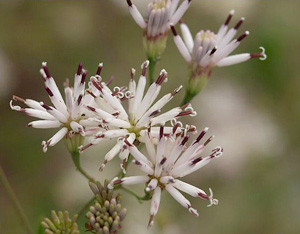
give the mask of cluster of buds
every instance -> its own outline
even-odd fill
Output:
[[[72,219],[70,217],[68,211],[63,211],[65,212],[60,211],[57,213],[53,210],[51,213],[51,219],[49,218],[44,218],[42,222],[41,223],[42,227],[44,228],[45,234],[79,234],[78,225],[76,222],[77,221],[78,215],[74,215]]]
[[[180,0],[154,0],[149,3],[146,10],[145,18],[143,18],[139,11],[138,11],[136,7],[131,1],[132,0],[127,0],[130,12],[132,16],[136,22],[143,30],[143,43],[148,59],[155,62],[159,60],[166,47],[168,32],[170,28],[170,24],[176,25],[190,5],[191,0],[184,0],[181,5],[177,8]]]
[[[126,208],[122,208],[121,203],[121,197],[119,193],[114,197],[113,190],[107,189],[108,181],[105,181],[103,186],[98,182],[95,183],[91,182],[89,183],[91,189],[95,195],[94,205],[90,206],[90,208],[87,214],[88,222],[86,222],[86,229],[96,234],[109,234],[113,233],[113,234],[117,233],[117,230],[121,228],[121,223],[125,217],[127,212]]]

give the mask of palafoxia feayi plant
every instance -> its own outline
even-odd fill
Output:
[[[148,4],[145,14],[141,14],[131,0],[127,0],[128,8],[134,20],[142,30],[142,39],[147,58],[142,64],[140,69],[132,69],[128,78],[128,86],[112,86],[113,78],[103,79],[101,73],[104,63],[100,63],[95,73],[89,77],[81,62],[74,76],[74,81],[65,80],[63,90],[58,87],[46,62],[42,63],[40,73],[45,85],[45,89],[51,101],[50,106],[45,102],[22,98],[14,95],[10,103],[11,109],[23,113],[37,119],[28,123],[28,127],[44,129],[57,129],[56,133],[40,143],[44,152],[61,141],[65,142],[77,170],[86,178],[94,195],[93,199],[87,204],[89,208],[85,209],[86,223],[84,228],[78,225],[77,220],[81,213],[70,216],[67,211],[52,211],[51,217],[42,219],[40,233],[51,234],[77,234],[82,230],[98,234],[117,233],[124,221],[127,211],[123,206],[120,191],[128,192],[140,201],[151,201],[149,216],[148,228],[155,224],[155,216],[159,211],[162,193],[167,192],[192,215],[198,216],[198,212],[184,194],[209,201],[208,206],[217,205],[218,201],[209,187],[209,193],[184,181],[184,177],[197,171],[208,164],[212,159],[219,158],[223,153],[223,147],[215,146],[212,151],[206,152],[207,146],[215,136],[207,136],[208,127],[197,132],[196,126],[180,122],[182,116],[193,117],[197,115],[190,102],[206,85],[215,66],[228,66],[246,61],[252,58],[266,59],[265,49],[260,46],[261,52],[230,55],[250,33],[248,31],[236,36],[245,18],[240,19],[231,29],[229,25],[234,13],[232,9],[225,22],[216,33],[209,30],[201,30],[193,37],[182,17],[193,2],[186,0],[153,0]],[[160,61],[167,44],[168,33],[173,34],[174,42],[187,64],[186,82],[184,86],[174,87],[172,92],[165,94],[163,90],[169,78],[166,70],[161,70],[158,76],[154,77],[156,63]],[[112,140],[115,144],[109,151],[99,155],[99,178],[92,178],[81,166],[81,153]],[[101,173],[111,160],[120,160],[120,167],[115,168],[115,178],[102,178]],[[14,199],[28,232],[34,233],[28,222],[20,205],[14,195]],[[186,92],[181,104],[176,103],[171,99],[184,88]],[[138,184],[144,185],[143,196],[137,195],[129,187]],[[135,166],[142,172],[136,175],[127,168],[130,163]],[[173,104],[173,108],[161,110],[169,103]],[[6,187],[13,193],[8,183]],[[181,33],[177,32],[176,27],[180,28]]]

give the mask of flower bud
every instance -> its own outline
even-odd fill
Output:
[[[70,219],[68,211],[63,211],[65,212],[59,211],[57,214],[54,210],[51,213],[51,218],[44,218],[41,224],[45,231],[45,234],[62,234],[60,233],[69,234],[79,234],[78,225],[76,222],[78,215],[74,215],[72,219]]]
[[[90,182],[89,184],[91,189],[95,195],[94,205],[90,206],[90,208],[87,214],[88,222],[86,222],[85,226],[88,231],[91,231],[97,234],[104,234],[117,233],[117,230],[121,228],[121,223],[125,217],[127,212],[126,208],[121,209],[121,198],[120,194],[114,195],[113,190],[107,189],[108,181],[105,181],[103,186],[98,182]]]

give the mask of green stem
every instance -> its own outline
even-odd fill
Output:
[[[11,186],[0,164],[0,177],[5,189],[7,192],[11,200],[25,227],[28,233],[33,234],[34,234],[34,232],[24,211]]]
[[[95,199],[95,197],[93,197],[84,205],[83,209],[82,207],[81,210],[76,214],[78,214],[78,218],[87,210]]]
[[[149,66],[148,70],[149,68],[149,73],[148,73],[149,75],[149,79],[150,83],[149,82],[150,86],[154,81],[154,74],[155,68],[157,61],[156,61],[152,59],[148,58],[149,62]]]
[[[95,181],[94,179],[85,172],[81,166],[80,159],[80,153],[78,151],[74,151],[71,153],[73,161],[78,171],[85,177],[90,181]]]
[[[186,92],[182,102],[181,105],[181,106],[186,104],[192,100],[196,95],[189,92]]]
[[[147,195],[146,193],[144,197],[143,195],[143,197],[138,195],[133,191],[127,188],[122,186],[123,185],[118,185],[120,186],[116,186],[115,185],[114,190],[118,190],[121,189],[128,193],[129,194],[134,196],[138,201],[138,202],[142,203],[142,201],[150,200],[152,197],[151,195],[147,193]]]

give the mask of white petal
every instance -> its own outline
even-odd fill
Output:
[[[229,56],[225,58],[220,60],[217,64],[217,66],[221,67],[226,66],[228,66],[236,64],[243,62],[248,61],[251,57],[249,53],[242,53],[244,54],[240,54]]]
[[[132,16],[138,25],[143,29],[147,28],[146,27],[146,24],[142,16],[136,7],[136,6],[132,4],[133,5],[129,7],[129,10]]]
[[[191,62],[191,56],[189,51],[184,43],[182,39],[179,35],[175,35],[177,36],[174,36],[174,41],[179,51],[185,60],[189,63]]]
[[[121,184],[126,185],[132,185],[136,184],[145,183],[148,181],[149,181],[149,177],[147,176],[133,176],[129,177],[125,177],[121,179]]]
[[[190,53],[191,53],[194,45],[194,41],[191,33],[188,27],[185,23],[181,23],[180,26],[183,38],[184,41]]]
[[[161,189],[160,187],[156,187],[153,193],[153,194],[151,202],[150,214],[152,215],[156,215],[158,211],[160,203],[161,195]]]
[[[61,122],[57,121],[47,120],[36,120],[38,121],[33,121],[28,124],[29,127],[45,129],[52,128],[56,128],[61,126],[62,125]]]
[[[201,196],[198,194],[205,194],[206,196],[206,193],[202,190],[194,186],[189,184],[176,179],[175,179],[173,184],[172,185],[176,188],[194,197],[197,197]]]
[[[44,110],[43,111],[41,110],[33,109],[29,108],[25,108],[25,113],[30,116],[42,119],[49,120],[55,120],[57,119],[50,114]]]
[[[191,2],[191,0],[185,0],[179,7],[172,17],[171,18],[170,20],[171,24],[176,25],[178,22],[182,17],[186,11],[189,7]]]
[[[153,175],[154,172],[152,168],[147,164],[142,161],[135,160],[131,161],[140,168],[139,169],[143,171],[144,172],[149,175]]]

